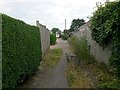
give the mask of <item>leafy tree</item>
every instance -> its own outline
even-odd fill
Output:
[[[73,19],[73,20],[70,27],[69,31],[71,32],[74,31],[84,24],[85,24],[85,20],[83,19],[78,19],[80,18],[76,19]]]
[[[67,40],[69,37],[69,32],[70,34],[69,30],[65,29],[63,32],[62,36],[61,36],[63,40]]]
[[[65,34],[69,34],[69,30],[66,29],[62,32]]]
[[[120,80],[120,1],[118,2],[110,2],[105,4],[105,6],[102,6],[98,7],[97,12],[96,10],[91,18],[91,26],[92,36],[95,41],[104,48],[110,45],[112,46],[111,51],[112,49],[112,52],[110,60],[110,64],[113,68],[114,73],[116,73],[116,74],[119,78]]]
[[[51,32],[54,33],[59,32],[57,33],[61,33],[62,32],[58,29],[60,28],[52,28]]]

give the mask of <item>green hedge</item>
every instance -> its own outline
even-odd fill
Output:
[[[53,33],[51,34],[50,35],[50,45],[55,45],[56,41],[56,35],[57,34]]]
[[[22,21],[12,18],[4,14],[2,14],[2,48],[2,80],[3,88],[15,88],[21,80],[25,78],[25,76],[32,74],[33,70],[34,72],[38,66],[39,66],[41,58],[41,49],[40,38],[39,29],[37,27],[33,26],[31,26],[27,24]]]
[[[99,45],[103,46],[103,48],[104,48],[110,45],[111,43],[112,49],[112,54],[110,60],[110,65],[114,68],[112,68],[114,72],[119,78],[120,80],[120,1],[118,2],[111,2],[107,3],[103,6],[99,6],[97,10],[96,10],[91,18],[91,23],[92,37],[97,41]]]
[[[69,34],[65,34],[61,35],[61,36],[63,40],[67,40],[69,38]]]

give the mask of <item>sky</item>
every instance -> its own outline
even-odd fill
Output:
[[[22,20],[28,24],[32,25],[36,25],[36,20],[38,20],[41,24],[46,25],[46,27],[50,30],[55,27],[55,28],[59,28],[62,32],[65,28],[65,18],[66,20],[67,26],[66,26],[68,30],[70,27],[71,23],[73,19],[83,19],[87,22],[88,21],[90,16],[92,16],[92,14],[95,10],[96,4],[96,2],[100,2],[104,3],[105,0],[0,0],[0,12],[8,15],[17,19],[18,19]]]

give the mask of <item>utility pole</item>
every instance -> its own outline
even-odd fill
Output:
[[[65,25],[64,34],[66,34],[66,18],[65,21]]]
[[[65,20],[65,31],[66,29],[66,18]]]

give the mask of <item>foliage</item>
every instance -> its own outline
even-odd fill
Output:
[[[120,88],[120,83],[118,78],[116,78],[116,77],[109,69],[106,65],[105,63],[93,62],[95,63],[92,63],[88,65],[91,69],[93,73],[99,81],[99,83],[97,85],[98,88]]]
[[[69,35],[68,34],[65,34],[61,35],[61,37],[63,40],[67,40],[69,37]]]
[[[73,19],[73,20],[70,27],[69,31],[71,32],[76,30],[81,26],[85,24],[85,20],[83,19],[78,19],[80,18],[76,19]]]
[[[41,58],[41,49],[39,29],[37,27],[33,26],[31,26],[27,24],[22,21],[12,18],[4,14],[2,14],[2,48],[2,82],[3,88],[15,88],[19,83],[22,80],[28,75],[32,73],[32,72],[36,70],[36,69],[39,65]]]
[[[70,85],[70,88],[92,88],[92,85],[89,79],[89,77],[87,77],[80,67],[75,64],[76,63],[71,62],[67,65],[66,72],[68,80],[68,84]]]
[[[70,33],[69,30],[66,29],[62,32],[65,34],[69,34]]]
[[[69,39],[69,42],[74,52],[75,54],[76,52],[76,54],[79,59],[80,60],[76,63],[79,65],[79,63],[81,67],[82,65],[89,68],[93,74],[93,75],[97,76],[95,77],[100,81],[97,83],[97,87],[100,88],[120,88],[120,82],[116,76],[111,73],[108,68],[104,63],[100,63],[96,61],[94,57],[91,55],[90,56],[88,45],[87,47],[87,43],[85,39],[84,38],[80,40],[76,37],[73,37]],[[80,61],[81,59],[82,61],[82,62]]]
[[[101,82],[98,87],[103,88],[117,88],[115,89],[120,88],[120,82],[114,80],[110,82]]]
[[[56,43],[56,35],[57,34],[53,33],[51,34],[50,35],[50,45],[55,45]]]
[[[61,37],[63,40],[67,40],[69,37],[70,36],[69,32],[70,34],[69,30],[65,29],[63,32],[63,35],[62,33]]]
[[[49,69],[49,67],[52,68],[57,65],[57,64],[59,61],[62,54],[62,49],[60,48],[54,48],[56,49],[52,49],[48,50],[48,51],[45,56],[43,60],[42,67],[43,68],[44,68],[48,67]]]
[[[107,47],[110,43],[112,46],[112,54],[110,60],[110,64],[113,68],[114,71],[119,78],[120,78],[120,30],[119,32],[120,28],[120,1],[118,2],[110,2],[105,4],[105,6],[99,6],[97,10],[97,12],[96,10],[91,18],[91,24],[92,36],[94,40],[98,43],[99,43],[99,45],[103,46],[103,48]]]
[[[58,29],[60,28],[52,28],[51,32],[54,33],[59,32],[57,33],[61,33],[62,32]]]
[[[70,44],[74,50],[79,59],[82,60],[90,62],[90,59],[91,61],[93,57],[90,55],[89,49],[87,44],[87,40],[84,38],[78,39],[78,38],[74,36],[75,37],[71,37],[69,41]]]

